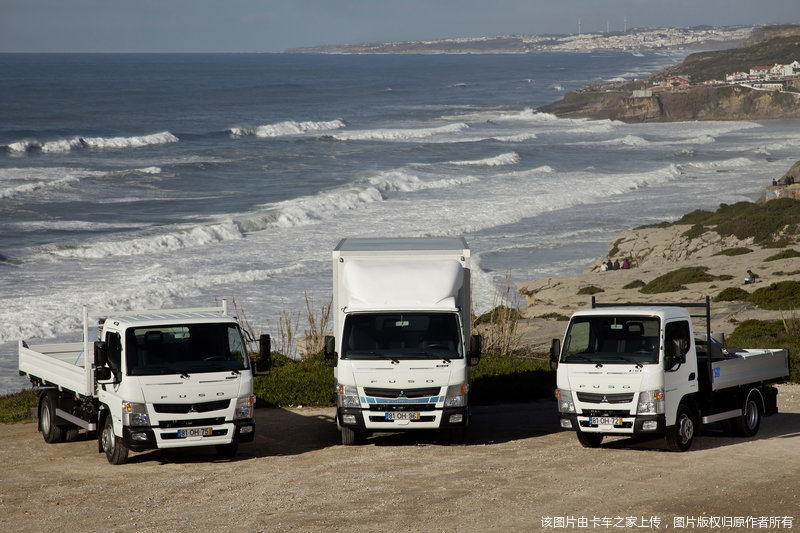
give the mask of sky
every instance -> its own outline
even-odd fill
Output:
[[[735,25],[800,23],[800,0],[0,0],[0,52],[282,52],[288,48],[332,44],[419,40],[506,35],[532,35],[548,33],[577,33],[579,25],[583,32],[621,31],[625,27],[686,27],[698,25],[728,26]]]

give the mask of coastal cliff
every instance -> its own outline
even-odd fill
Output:
[[[733,87],[700,87],[678,92],[664,92],[642,97],[633,97],[630,92],[602,92],[598,93],[578,92],[570,93],[558,102],[539,108],[541,112],[550,113],[563,118],[585,118],[617,120],[630,123],[705,120],[744,120],[800,118],[800,93],[766,91],[737,86]]]
[[[741,47],[711,52],[702,52],[690,55],[679,65],[663,69],[644,81],[603,85],[567,94],[563,99],[538,109],[543,112],[566,118],[612,119],[631,123],[704,120],[800,119],[800,80],[796,74],[782,78],[778,87],[770,83],[730,83],[718,81],[728,74],[744,72],[760,65],[790,64],[800,57],[800,26],[776,26],[758,29]]]

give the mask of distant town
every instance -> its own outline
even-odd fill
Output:
[[[753,30],[754,26],[718,27],[701,26],[689,28],[638,28],[616,32],[594,33],[581,33],[565,35],[514,35],[490,37],[449,39],[422,41],[414,41],[327,45],[287,49],[286,53],[372,54],[510,53],[575,52],[608,51],[625,51],[636,52],[652,50],[701,49],[710,49],[730,46],[732,42],[741,41],[749,37]]]

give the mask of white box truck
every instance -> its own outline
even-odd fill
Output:
[[[236,453],[239,443],[252,441],[255,429],[253,383],[254,370],[240,326],[235,317],[229,315],[224,301],[220,307],[122,312],[84,312],[83,342],[32,345],[19,341],[19,373],[29,377],[39,397],[38,410],[39,429],[48,444],[75,439],[80,429],[97,432],[98,452],[104,452],[110,464],[122,464],[127,460],[129,451],[213,445],[219,455],[230,457]],[[270,338],[262,334],[259,369],[268,369],[270,362]]]
[[[558,364],[556,393],[561,427],[575,431],[579,442],[586,447],[599,447],[605,435],[664,435],[669,448],[675,451],[688,451],[701,424],[720,422],[728,433],[743,436],[754,436],[760,427],[761,417],[777,413],[777,389],[766,385],[789,378],[789,351],[780,349],[753,349],[725,350],[710,334],[710,302],[691,304],[599,304],[592,298],[592,308],[574,313],[562,341],[554,338],[550,358]],[[705,320],[705,335],[694,336],[692,318]],[[703,313],[690,314],[689,309],[704,309]]]
[[[417,429],[441,429],[451,441],[460,441],[469,422],[470,367],[480,360],[480,336],[470,334],[470,250],[463,238],[348,238],[340,241],[333,252],[333,306],[335,335],[326,338],[325,357],[333,365],[337,399],[337,422],[343,445],[358,444],[372,432],[390,432]]]

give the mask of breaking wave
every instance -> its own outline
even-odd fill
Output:
[[[515,152],[509,152],[497,156],[478,160],[451,161],[447,163],[449,164],[463,166],[485,166],[492,167],[509,165],[513,165],[520,162],[520,156]]]
[[[102,137],[75,137],[71,139],[62,139],[51,141],[41,142],[37,140],[28,140],[12,143],[6,146],[8,151],[14,153],[40,152],[45,153],[62,153],[85,148],[102,149],[136,148],[146,146],[179,142],[179,138],[167,131],[142,136],[106,138]]]
[[[392,129],[386,129],[366,130],[338,133],[331,135],[331,138],[342,141],[357,140],[400,141],[408,141],[420,139],[426,139],[437,135],[460,132],[470,127],[466,123],[461,122],[442,126],[426,128]]]
[[[267,138],[296,135],[312,132],[317,132],[341,129],[345,128],[345,124],[342,120],[338,120],[316,122],[312,121],[294,122],[296,121],[285,121],[273,124],[262,125],[253,127],[233,127],[228,130],[232,137],[241,137],[252,136],[256,137]]]

